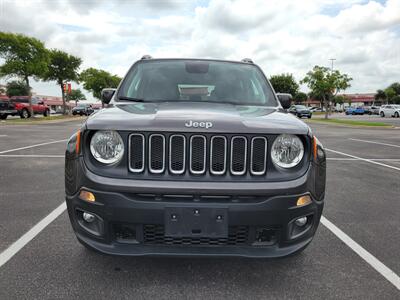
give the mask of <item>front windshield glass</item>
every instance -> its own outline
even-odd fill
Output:
[[[157,60],[155,61],[147,61],[139,63],[132,69],[122,83],[118,96],[119,100],[128,100],[148,102],[157,101],[207,102],[226,103],[241,105],[249,105],[278,106],[271,89],[262,73],[256,66],[237,63],[214,61],[190,60]]]
[[[307,107],[303,105],[296,105],[295,107],[298,109],[307,109]]]

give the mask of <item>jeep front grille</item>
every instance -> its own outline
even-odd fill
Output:
[[[153,174],[159,174],[168,173],[172,175],[181,175],[187,173],[193,175],[204,175],[208,174],[218,176],[227,175],[240,176],[247,174],[255,176],[261,176],[266,174],[267,156],[267,138],[260,136],[250,138],[245,136],[237,135],[229,135],[171,134],[165,134],[157,133],[145,135],[134,133],[129,136],[129,170],[134,173],[141,173],[147,171]]]

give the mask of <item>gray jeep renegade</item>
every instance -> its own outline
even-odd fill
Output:
[[[145,56],[132,66],[117,89],[103,89],[102,100],[108,107],[89,117],[78,132],[72,136],[67,145],[65,161],[65,189],[69,216],[78,240],[85,246],[103,253],[119,255],[135,255],[281,257],[301,252],[311,241],[320,221],[324,200],[326,176],[326,161],[324,149],[307,125],[285,111],[290,105],[290,96],[286,94],[276,95],[261,69],[248,58],[240,62],[204,59],[155,59]]]

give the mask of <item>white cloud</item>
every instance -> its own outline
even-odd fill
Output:
[[[389,0],[385,3],[373,1],[350,0],[289,1],[242,0],[180,1],[150,1],[118,0],[114,2],[96,0],[38,0],[27,2],[0,0],[0,30],[23,33],[34,36],[44,41],[47,47],[61,49],[83,58],[83,68],[92,67],[103,68],[122,77],[132,63],[144,54],[150,54],[155,57],[209,57],[239,60],[245,57],[250,57],[263,68],[267,75],[290,72],[299,80],[315,65],[330,65],[329,58],[336,58],[335,67],[353,77],[351,92],[372,92],[400,79],[400,0]],[[58,88],[50,83],[41,83],[35,86],[41,93],[59,94]]]

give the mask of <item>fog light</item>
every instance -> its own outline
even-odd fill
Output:
[[[303,206],[311,203],[312,202],[310,196],[308,195],[304,195],[306,196],[302,196],[298,198],[296,205],[299,206]]]
[[[95,216],[89,213],[85,212],[84,211],[82,216],[85,222],[86,221],[87,223],[91,223],[95,220]]]
[[[298,218],[295,222],[296,225],[300,227],[304,226],[305,224],[306,226],[307,221],[307,217],[300,217],[302,218]]]
[[[79,196],[80,199],[90,202],[95,202],[95,198],[94,194],[88,191],[82,190],[81,189]]]

